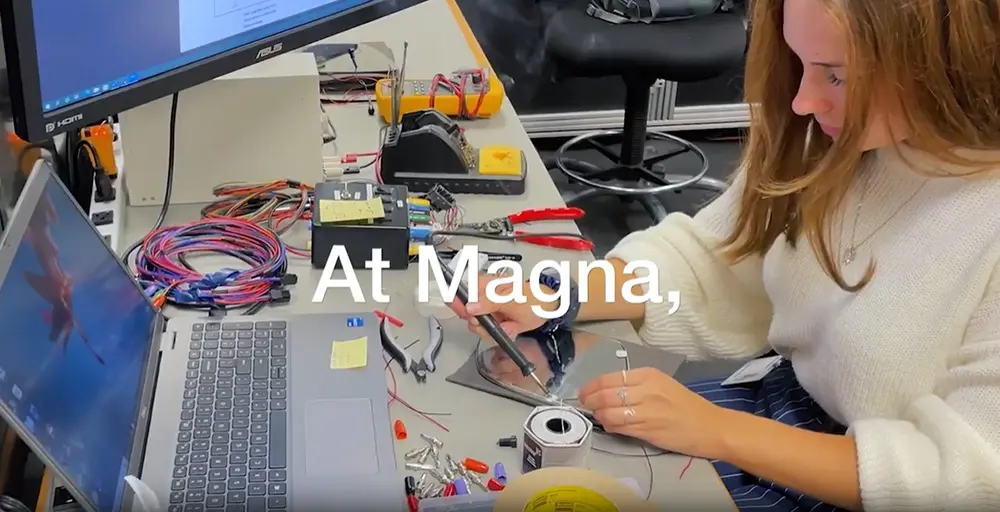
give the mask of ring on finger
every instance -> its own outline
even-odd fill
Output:
[[[622,376],[622,386],[623,388],[627,387],[627,375],[626,370],[623,369],[621,372]]]
[[[624,410],[623,416],[624,414],[624,421],[626,425],[631,423],[631,421],[635,416],[636,414],[634,409],[630,407],[629,407]]]
[[[617,394],[621,401],[622,408],[628,406],[628,396],[626,387],[622,387],[618,390]]]

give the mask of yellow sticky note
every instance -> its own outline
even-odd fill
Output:
[[[336,341],[332,343],[331,362],[331,369],[345,369],[362,368],[366,366],[368,356],[367,351],[368,341],[366,337],[345,341]]]
[[[385,217],[385,211],[381,198],[376,197],[366,200],[337,200],[321,199],[318,205],[319,219],[321,223],[358,221],[365,220],[380,219]]]

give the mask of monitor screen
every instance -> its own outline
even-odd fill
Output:
[[[36,205],[21,203],[11,224],[27,221],[27,227],[17,245],[4,248],[15,252],[0,287],[0,399],[51,460],[59,465],[74,486],[100,510],[118,510],[131,455],[141,393],[141,380],[148,357],[157,313],[77,207],[61,183],[50,173],[45,173],[44,188]]]
[[[53,111],[168,72],[342,12],[373,0],[104,0],[88,2],[68,2],[64,0],[32,0],[42,113]],[[90,41],[79,39],[84,32]]]

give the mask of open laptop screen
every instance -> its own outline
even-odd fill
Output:
[[[0,397],[32,444],[61,469],[84,500],[100,511],[118,510],[133,445],[143,372],[147,360],[156,312],[51,171],[39,169],[33,174],[12,220],[0,261],[9,265],[0,282]],[[28,192],[41,186],[40,194]]]

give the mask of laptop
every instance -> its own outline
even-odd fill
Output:
[[[229,316],[219,319],[188,317],[164,318],[106,244],[50,168],[42,165],[29,177],[0,245],[0,413],[89,512],[142,510],[124,477],[136,476],[157,495],[158,509],[172,512],[351,509],[401,510],[405,505],[404,491],[395,466],[385,381],[376,318],[370,314],[347,315]],[[335,341],[368,339],[369,365],[351,370],[333,369],[332,352]]]

